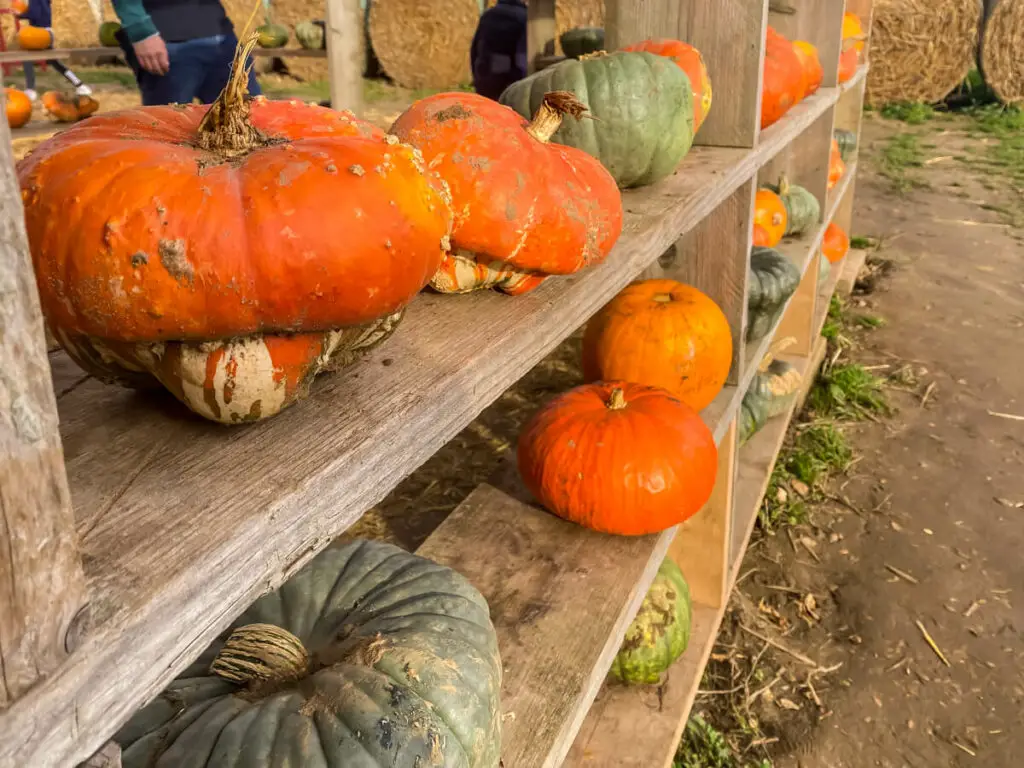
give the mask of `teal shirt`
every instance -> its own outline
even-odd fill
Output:
[[[132,43],[138,42],[156,34],[158,31],[150,16],[144,8],[142,0],[112,0],[113,7],[121,22],[123,30]]]

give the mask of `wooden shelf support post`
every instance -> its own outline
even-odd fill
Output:
[[[22,202],[14,167],[9,129],[5,121],[0,126],[0,712],[59,666],[67,654],[65,635],[84,604],[86,592],[60,438],[55,395],[52,387],[40,303],[26,236]]]
[[[527,51],[528,73],[532,74],[539,69],[539,60],[543,57],[552,56],[555,52],[555,38],[557,34],[555,11],[556,0],[531,0],[528,5],[527,40]]]
[[[364,63],[363,46],[363,34],[364,22],[359,0],[326,0],[326,43],[332,108],[338,110],[345,109],[357,114],[361,113]]]

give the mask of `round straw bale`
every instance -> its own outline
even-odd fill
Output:
[[[1011,103],[1024,101],[1024,0],[985,0],[985,15],[981,36],[979,61],[985,81],[996,96],[1003,102]]]
[[[940,101],[956,88],[975,64],[978,37],[982,15],[982,0],[875,0],[869,53],[871,67],[868,74],[867,101],[874,105],[903,101],[932,103]]]
[[[482,5],[479,0],[374,0],[370,9],[369,32],[374,50],[386,74],[398,85],[411,88],[448,89],[470,82],[470,48],[479,20]]]

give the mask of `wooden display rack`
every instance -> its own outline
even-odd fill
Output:
[[[701,288],[723,308],[733,329],[735,358],[727,387],[702,414],[720,445],[719,483],[706,509],[682,526],[651,537],[604,536],[566,523],[529,505],[512,471],[475,490],[418,551],[465,574],[489,600],[504,666],[504,766],[668,766],[689,712],[791,414],[776,419],[740,448],[735,415],[758,362],[777,334],[797,338],[792,358],[809,384],[821,359],[820,329],[836,284],[851,277],[839,269],[818,286],[819,244],[828,221],[850,227],[857,161],[831,193],[825,191],[832,128],[858,130],[867,64],[848,83],[836,85],[841,19],[846,7],[870,23],[872,0],[788,0],[795,14],[770,14],[768,0],[605,0],[608,48],[650,37],[678,36],[703,51],[715,89],[714,105],[693,149],[674,176],[652,187],[623,193],[627,216],[622,237],[605,264],[512,299],[489,292],[457,297],[422,294],[393,338],[358,366],[318,382],[310,399],[266,423],[228,429],[190,418],[174,403],[105,385],[85,375],[61,351],[48,354],[10,155],[0,165],[3,181],[0,343],[0,768],[70,766],[96,755],[118,727],[180,672],[254,599],[280,584],[381,499],[627,284],[640,275],[668,275]],[[823,211],[819,230],[781,246],[805,274],[776,330],[754,346],[743,343],[754,193],[781,171],[819,196]],[[661,699],[647,688],[605,685],[606,671],[664,555],[676,557],[691,585],[694,608],[690,649],[669,672]],[[765,131],[758,130],[761,61],[767,24],[818,45],[826,74],[822,89]],[[328,38],[333,104],[358,107],[361,68],[358,1],[328,0]],[[530,52],[540,54],[554,37],[554,0],[530,1]]]

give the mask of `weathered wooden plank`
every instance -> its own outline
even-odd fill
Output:
[[[605,0],[605,37],[607,50],[616,50],[631,44],[654,38],[671,37],[670,30],[675,30],[679,27],[680,15],[680,0]]]
[[[58,429],[56,401],[51,383],[40,303],[25,232],[23,207],[13,164],[10,134],[5,120],[0,123],[0,375],[0,711],[18,699],[58,667],[65,659],[67,630],[85,602],[85,585]]]
[[[814,44],[817,48],[823,68],[823,86],[835,86],[837,82],[838,62],[841,44],[841,28],[844,9],[844,0],[786,0],[782,7],[792,8],[792,12],[781,13],[769,10],[769,24],[781,34],[792,40],[804,40]]]
[[[555,13],[555,0],[534,0],[528,4],[527,41],[527,52],[528,72],[532,73],[543,67],[540,62],[541,58],[555,55],[555,39],[557,32],[557,27]]]
[[[326,0],[326,46],[332,107],[339,110],[345,109],[358,114],[362,111],[362,97],[364,60],[363,45],[363,13],[360,9],[359,0]]]
[[[851,249],[842,266],[836,286],[835,294],[843,299],[851,295],[860,273],[866,263],[867,251],[858,249]]]

